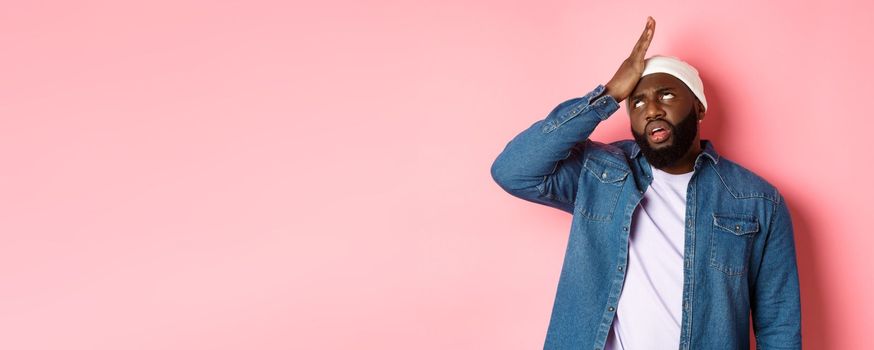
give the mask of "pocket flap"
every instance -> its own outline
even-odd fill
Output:
[[[759,230],[759,224],[757,219],[755,216],[742,214],[713,214],[714,220],[714,225],[719,228],[737,235],[744,235],[760,231]]]
[[[621,181],[628,175],[628,170],[624,169],[620,166],[609,161],[595,157],[588,157],[583,165],[588,171],[602,182],[609,183]]]

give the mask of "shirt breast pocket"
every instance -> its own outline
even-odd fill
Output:
[[[728,275],[740,276],[747,272],[749,256],[753,238],[759,230],[760,226],[755,216],[746,214],[713,214],[713,226],[711,231],[710,254],[710,266]]]
[[[629,170],[614,162],[596,157],[587,157],[584,163],[585,172],[581,177],[580,193],[578,195],[578,209],[581,215],[589,220],[598,221],[610,221],[616,207],[622,188],[628,175]]]

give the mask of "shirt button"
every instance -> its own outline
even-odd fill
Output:
[[[739,232],[740,230],[740,226],[738,225],[736,225],[735,230]]]
[[[606,178],[607,177],[607,173],[605,172],[603,173],[602,174],[602,178]]]
[[[628,227],[623,227],[623,231],[628,231]]]
[[[623,269],[622,265],[621,267],[620,265],[618,268],[619,271],[622,271]]]
[[[612,306],[608,308],[608,311],[612,312],[615,311],[614,306],[613,308]]]

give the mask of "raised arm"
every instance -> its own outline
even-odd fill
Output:
[[[584,154],[589,137],[599,123],[607,118],[619,108],[618,104],[632,92],[643,72],[645,55],[654,34],[655,21],[649,16],[644,30],[634,47],[629,57],[625,59],[606,86],[600,85],[584,96],[568,100],[555,107],[545,118],[534,123],[511,140],[493,163],[491,169],[492,178],[507,192],[517,197],[572,213]]]

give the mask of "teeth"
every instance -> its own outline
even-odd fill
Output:
[[[654,128],[651,133],[653,133],[653,134],[658,131],[663,130],[663,128],[659,127],[655,128]]]

